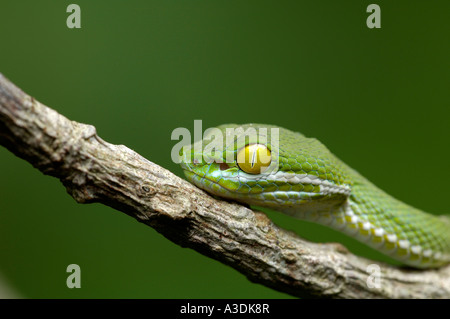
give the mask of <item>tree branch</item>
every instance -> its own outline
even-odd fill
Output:
[[[93,126],[71,121],[27,95],[0,74],[0,144],[44,173],[60,179],[70,195],[79,203],[99,202],[119,210],[152,227],[169,239],[181,246],[190,248],[230,266],[247,276],[249,280],[298,297],[343,298],[450,298],[450,266],[436,270],[423,271],[399,268],[380,263],[381,271],[380,288],[369,288],[367,283],[369,277],[368,266],[375,262],[350,254],[341,244],[317,244],[308,242],[273,224],[266,215],[237,204],[212,198],[206,193],[122,145],[112,145],[101,139]]]

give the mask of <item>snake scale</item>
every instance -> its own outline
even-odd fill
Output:
[[[450,262],[450,220],[445,216],[438,216],[426,213],[394,198],[377,187],[356,171],[341,161],[316,139],[306,137],[300,133],[275,126],[259,124],[225,124],[215,128],[214,134],[205,135],[202,141],[195,143],[181,152],[181,165],[187,178],[190,182],[212,194],[252,205],[269,208],[300,219],[316,222],[343,232],[409,266],[417,268],[433,268],[442,266]],[[222,147],[211,147],[215,138],[221,134]],[[250,128],[256,130],[258,134],[244,134]],[[272,140],[274,136],[276,131],[276,147]],[[233,138],[228,138],[233,130]]]

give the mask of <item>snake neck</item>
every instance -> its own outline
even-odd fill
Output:
[[[280,208],[283,212],[297,218],[319,223],[342,232],[407,265],[419,268],[427,268],[438,267],[450,262],[450,223],[448,218],[431,215],[410,206],[392,197],[378,188],[354,170],[349,169],[353,183],[350,195],[345,202],[322,210],[312,212],[302,207]]]

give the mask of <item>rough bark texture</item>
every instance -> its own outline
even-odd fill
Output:
[[[225,263],[247,276],[249,280],[298,297],[329,298],[450,298],[450,266],[436,270],[423,271],[398,268],[377,262],[381,269],[380,288],[369,288],[370,265],[375,262],[354,255],[338,244],[317,244],[308,242],[289,232],[274,225],[265,214],[237,204],[212,198],[208,194],[122,145],[113,145],[101,139],[93,126],[71,121],[27,95],[0,74],[0,144],[44,173],[60,179],[70,195],[79,203],[99,202],[112,207],[152,227],[172,241],[184,247],[189,247],[205,255]]]

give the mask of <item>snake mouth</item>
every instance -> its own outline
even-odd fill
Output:
[[[208,163],[201,160],[196,161],[196,158],[191,158],[192,153],[188,152],[183,152],[180,156],[180,165],[183,170],[185,177],[192,183],[198,187],[219,196],[231,197],[235,193],[233,188],[230,184],[227,188],[227,182],[221,181],[224,177],[223,175],[227,170],[231,168],[231,165],[223,162],[218,162],[212,161]],[[229,183],[233,183],[231,180]]]
[[[259,207],[266,207],[270,209],[282,209],[290,214],[290,209],[296,206],[298,211],[302,210],[309,212],[317,210],[330,209],[330,207],[341,203],[347,199],[346,190],[340,188],[333,192],[328,188],[319,187],[315,191],[310,185],[309,189],[296,189],[296,183],[291,184],[291,189],[265,189],[259,186],[260,190],[255,192],[255,188],[246,185],[245,177],[241,176],[235,176],[231,179],[224,177],[219,169],[213,170],[216,174],[217,179],[213,178],[204,171],[198,172],[192,169],[184,169],[184,174],[189,181],[199,188],[213,195],[242,203]],[[286,173],[278,172],[285,179]],[[218,169],[219,164],[215,163]],[[201,169],[202,165],[197,167]],[[211,164],[207,166],[211,168]]]
[[[197,187],[207,192],[212,195],[217,196],[223,199],[226,199],[238,202],[242,204],[249,205],[264,206],[264,201],[263,194],[244,194],[237,192],[230,188],[228,188],[217,181],[207,177],[207,176],[197,174],[195,171],[189,170],[183,170],[186,177],[189,181]]]
[[[223,185],[218,181],[208,177],[207,174],[199,174],[193,169],[187,165],[183,170],[184,174],[189,181],[198,187],[202,189],[213,193],[217,195],[222,195],[233,194],[233,190]]]

